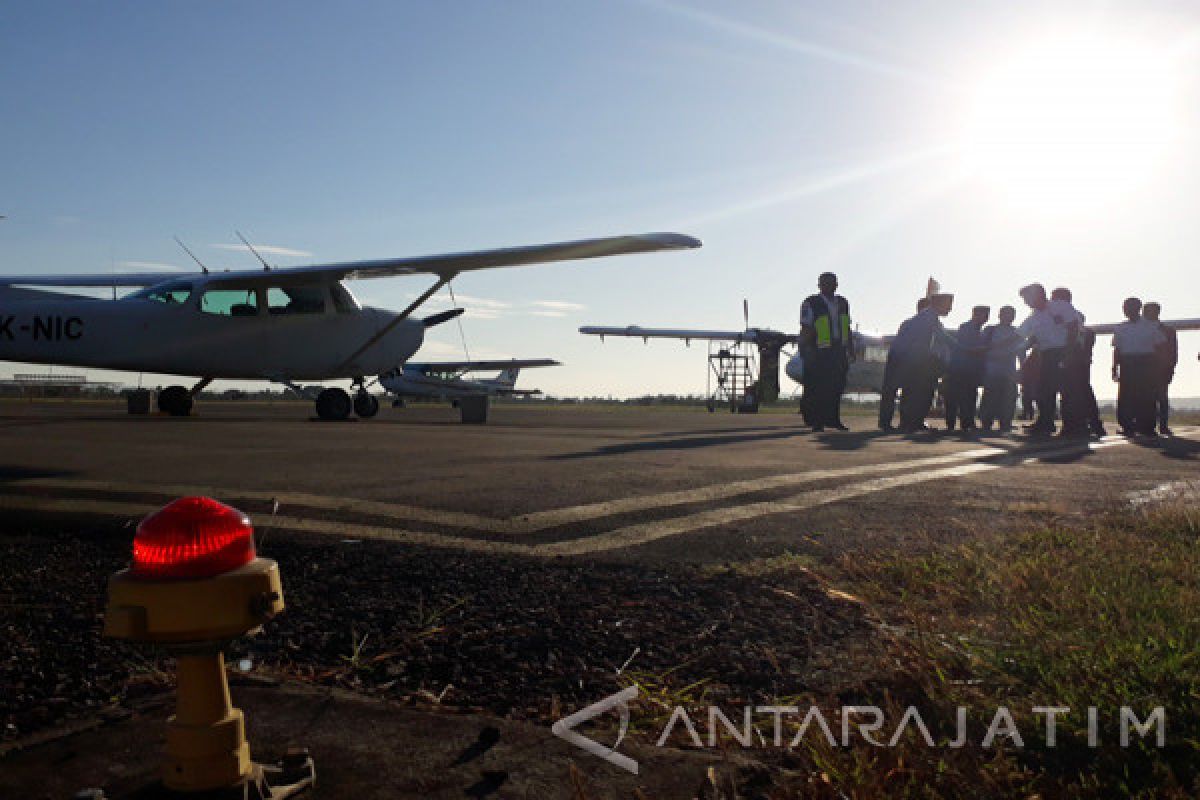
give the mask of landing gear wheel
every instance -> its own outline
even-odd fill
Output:
[[[353,403],[354,413],[358,416],[365,419],[373,417],[378,413],[380,406],[378,399],[373,396],[365,390],[361,390],[356,393]]]
[[[189,416],[193,406],[193,399],[191,394],[185,386],[174,385],[166,388],[158,393],[157,403],[159,410],[172,416]]]
[[[334,421],[347,419],[352,411],[353,404],[348,393],[340,388],[328,388],[321,391],[316,400],[316,411],[320,419]]]

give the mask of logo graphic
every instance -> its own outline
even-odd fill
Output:
[[[636,775],[639,771],[638,763],[631,758],[616,752],[627,731],[630,715],[628,703],[638,697],[638,686],[631,686],[622,690],[555,722],[552,727],[552,732],[557,736],[594,755],[601,758],[618,767]],[[576,732],[574,728],[612,709],[616,709],[620,716],[620,727],[617,739],[611,748],[605,746]]]

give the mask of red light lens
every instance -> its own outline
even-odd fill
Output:
[[[253,538],[253,528],[248,517],[238,510],[207,497],[186,497],[175,501],[147,517],[138,526],[133,544],[132,572],[139,577],[158,579],[195,579],[215,576],[235,569],[256,558]]]

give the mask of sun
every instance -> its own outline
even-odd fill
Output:
[[[1009,194],[1020,204],[1054,212],[1067,212],[1120,198],[1150,178],[1163,161],[1175,134],[1177,106],[1173,72],[1168,57],[1145,43],[1088,34],[1043,40],[1014,54],[984,77],[973,92],[962,147],[968,171]]]

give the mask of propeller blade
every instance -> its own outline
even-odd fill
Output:
[[[462,308],[456,308],[426,317],[423,321],[426,328],[430,328],[456,318],[464,313],[466,309]]]
[[[749,322],[748,301],[745,297],[743,301],[744,323],[746,328],[749,328]]]

